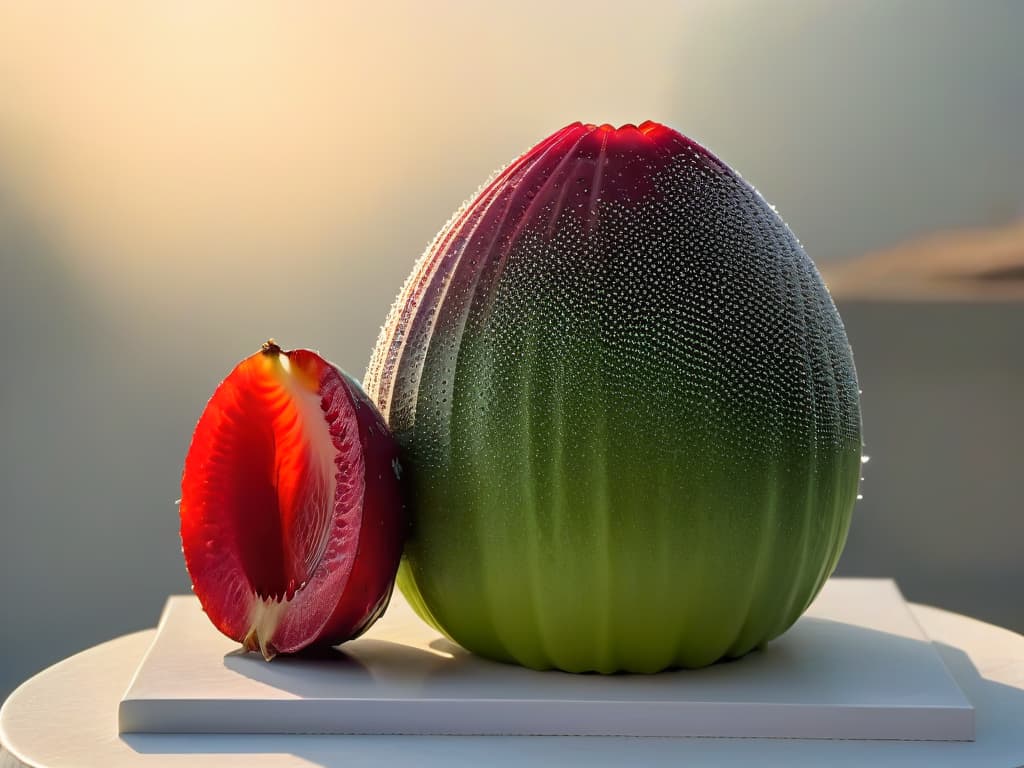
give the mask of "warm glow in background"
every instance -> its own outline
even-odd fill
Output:
[[[166,594],[187,590],[174,507],[185,448],[204,401],[233,364],[273,335],[285,346],[312,346],[360,378],[379,327],[416,256],[459,204],[499,166],[566,123],[659,120],[695,137],[744,174],[781,212],[819,264],[826,266],[936,231],[1002,226],[1024,213],[1024,4],[1008,2],[648,2],[393,3],[116,2],[0,4],[0,317],[5,341],[0,388],[0,699],[25,676],[75,650],[155,622]],[[1024,629],[1021,504],[1015,481],[1023,458],[1024,314],[1021,303],[842,303],[865,389],[865,436],[872,461],[841,572],[898,577],[908,595]]]

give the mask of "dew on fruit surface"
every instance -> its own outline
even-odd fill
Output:
[[[467,530],[484,549],[490,539],[532,526],[555,542],[575,534],[569,521],[581,508],[632,509],[652,492],[681,497],[696,483],[746,480],[758,468],[827,504],[822,477],[835,471],[836,457],[861,453],[859,389],[843,324],[812,262],[783,221],[755,190],[699,148],[689,146],[652,173],[639,173],[630,166],[600,168],[593,155],[537,178],[517,177],[515,189],[473,201],[450,221],[417,265],[405,291],[420,302],[403,320],[399,305],[378,344],[367,381],[380,382],[388,353],[396,360],[393,389],[376,388],[401,443],[417,448],[408,474],[416,479],[419,462],[428,462],[438,495],[463,493],[467,511],[475,504],[507,508],[506,530]],[[613,510],[606,521],[627,536],[634,521],[616,520]],[[779,528],[799,530],[801,525],[784,510]],[[400,339],[405,354],[394,356],[394,339]],[[635,480],[615,467],[635,467]],[[661,467],[673,468],[666,479],[655,473]],[[551,553],[531,552],[539,564]],[[592,544],[609,532],[592,532]]]

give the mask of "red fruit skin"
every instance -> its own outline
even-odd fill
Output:
[[[291,653],[312,645],[334,645],[361,634],[384,612],[391,594],[406,528],[397,446],[378,411],[355,380],[308,349],[283,352],[269,341],[263,351],[241,362],[218,387],[198,422],[184,466],[180,510],[183,554],[194,589],[210,619],[221,632],[269,658],[278,653]],[[328,502],[318,505],[327,478],[321,471],[329,458],[335,493]],[[318,557],[308,557],[310,546],[319,546]]]
[[[343,598],[315,642],[334,645],[362,634],[386,609],[392,592],[404,537],[396,535],[396,531],[404,532],[406,523],[401,491],[399,449],[377,408],[353,378],[335,368],[340,377],[341,389],[355,412],[364,462],[363,524],[360,529],[359,542]],[[304,350],[297,350],[289,354],[293,361],[313,353]],[[326,394],[321,407],[328,407]],[[335,429],[331,435],[337,437]]]

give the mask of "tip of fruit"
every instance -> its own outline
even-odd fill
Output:
[[[631,123],[625,123],[618,127],[608,123],[599,124],[589,123],[582,124],[585,129],[589,131],[598,131],[606,133],[629,133],[634,131],[638,131],[644,134],[650,134],[670,130],[664,125],[654,121],[646,120],[638,125]]]
[[[265,355],[278,355],[282,354],[282,349],[272,337],[261,345],[261,352]]]
[[[262,598],[254,601],[250,611],[250,627],[243,640],[243,646],[248,651],[259,651],[265,660],[269,661],[276,656],[277,650],[269,642],[282,618],[287,605],[290,601],[271,598]]]
[[[254,626],[245,637],[243,641],[243,647],[246,652],[260,651],[265,661],[269,662],[276,656],[276,652],[267,644],[265,637],[259,636],[257,630]]]
[[[672,155],[698,147],[696,143],[664,124],[648,119],[639,124],[625,123],[617,127],[611,123],[573,122],[551,136],[563,151],[576,156],[592,154],[597,147],[602,152],[647,156],[660,155]],[[542,142],[538,147],[545,147],[548,142]]]
[[[539,229],[544,237],[550,237],[561,228],[562,215],[582,219],[584,234],[593,231],[600,217],[598,209],[602,204],[633,204],[662,195],[665,191],[656,185],[657,176],[665,167],[678,160],[719,168],[717,160],[703,147],[666,125],[646,119],[638,125],[627,123],[620,125],[573,122],[539,143],[510,165],[496,183],[505,185],[522,199],[523,220],[509,225],[516,233],[531,228]],[[498,199],[504,210],[513,210],[520,200],[493,194],[483,198],[486,204]]]

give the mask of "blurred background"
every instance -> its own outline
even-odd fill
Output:
[[[417,256],[452,212],[493,170],[568,122],[666,122],[712,148],[774,203],[823,270],[845,319],[860,373],[868,466],[840,574],[895,577],[907,596],[1024,631],[1024,507],[1019,490],[1024,455],[1024,64],[1024,3],[956,1],[563,3],[526,0],[500,7],[477,3],[133,3],[0,3],[0,556],[0,700],[25,677],[79,649],[155,623],[166,595],[189,590],[177,534],[180,468],[196,418],[221,377],[271,335],[287,346],[312,346],[360,378],[388,309]]]

